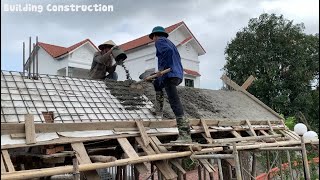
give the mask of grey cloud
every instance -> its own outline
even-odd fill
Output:
[[[200,61],[201,85],[204,88],[208,88],[219,89],[222,84],[220,77],[222,73],[221,69],[225,62],[224,50],[228,42],[234,37],[236,32],[246,26],[250,18],[258,17],[264,10],[264,2],[278,2],[278,0],[268,0],[261,1],[243,0],[239,1],[233,0],[165,0],[159,1],[141,0],[137,1],[131,0],[96,0],[88,1],[80,0],[76,1],[72,0],[27,0],[8,0],[0,2],[2,6],[5,3],[12,4],[27,3],[44,5],[49,3],[56,4],[110,4],[114,5],[114,12],[96,13],[52,13],[48,12],[38,13],[13,13],[3,12],[3,8],[1,8],[2,16],[1,36],[3,37],[1,43],[5,52],[17,55],[21,54],[21,41],[27,41],[29,36],[39,36],[40,41],[46,42],[59,45],[68,46],[86,38],[90,38],[96,45],[110,39],[120,44],[134,39],[149,33],[153,27],[157,25],[168,26],[183,20],[206,50],[206,54],[199,57]],[[286,16],[285,8],[273,10],[278,14],[283,12],[286,19],[294,19],[296,23],[304,22],[306,26],[306,32],[311,33],[319,32],[319,26],[318,17],[310,17],[298,14],[294,16],[290,15]],[[1,64],[4,65],[10,60],[4,59]]]

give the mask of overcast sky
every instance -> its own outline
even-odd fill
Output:
[[[237,32],[247,25],[250,18],[255,18],[264,13],[275,13],[278,15],[283,14],[286,19],[292,20],[296,23],[304,23],[306,28],[305,32],[309,34],[314,34],[319,32],[319,0],[200,0],[159,0],[155,1],[147,0],[89,0],[91,1],[77,0],[5,0],[1,2],[1,69],[5,70],[22,71],[22,41],[28,42],[28,37],[32,36],[34,41],[36,36],[39,36],[39,41],[63,46],[69,46],[87,38],[91,40],[97,45],[112,38],[118,45],[150,33],[153,27],[159,25],[166,27],[183,20],[207,52],[206,54],[200,57],[201,88],[216,89],[220,89],[222,85],[220,78],[222,74],[222,69],[225,63],[225,58],[224,51],[228,42],[233,38]],[[41,13],[35,12],[4,12],[4,5],[8,4],[12,5],[17,4],[25,5],[27,3],[34,5],[43,5],[45,9],[48,4],[95,4],[113,5],[113,12],[49,12],[45,10]]]

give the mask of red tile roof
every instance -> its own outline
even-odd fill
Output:
[[[127,51],[132,49],[137,48],[152,42],[152,41],[154,41],[149,38],[149,34],[147,35],[146,35],[137,39],[130,41],[119,46],[125,51]],[[169,33],[176,29],[177,28],[182,24],[184,24],[184,22],[182,21],[178,23],[170,26],[166,28],[165,29],[167,33]]]
[[[196,71],[190,70],[188,69],[184,69],[184,72],[189,75],[196,76],[202,76]]]
[[[57,45],[48,44],[40,42],[38,43],[40,47],[41,47],[49,54],[54,58],[56,58],[72,51],[78,47],[79,47],[85,43],[87,42],[91,43],[98,51],[98,48],[88,39],[86,39],[69,47],[55,46]]]

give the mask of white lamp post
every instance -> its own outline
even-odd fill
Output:
[[[303,123],[299,123],[295,125],[294,128],[294,132],[295,132],[299,135],[301,136],[305,133],[307,132],[307,128],[306,125],[303,124]]]
[[[312,131],[307,131],[307,132],[303,134],[303,138],[306,140],[317,140],[318,138],[318,134],[316,132]]]

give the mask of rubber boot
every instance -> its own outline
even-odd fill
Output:
[[[192,143],[192,140],[190,130],[189,123],[188,119],[183,116],[180,116],[176,118],[177,122],[178,130],[179,131],[179,135],[176,141],[170,141],[173,143]]]
[[[156,97],[154,105],[154,108],[152,110],[153,115],[158,116],[156,117],[161,117],[162,119],[163,113],[164,97],[163,91],[156,91]]]

